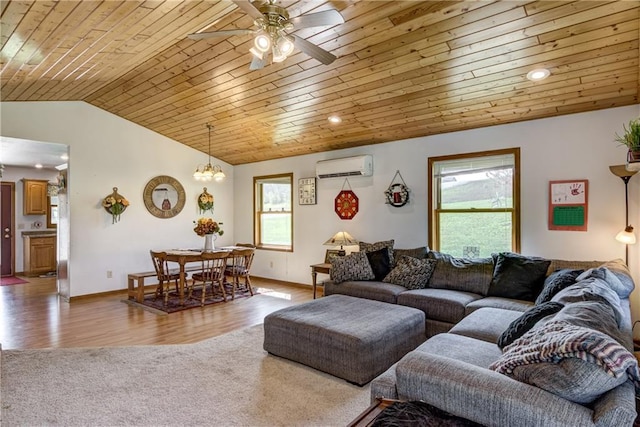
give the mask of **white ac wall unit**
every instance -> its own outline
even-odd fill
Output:
[[[371,155],[362,155],[358,156],[318,161],[316,165],[316,174],[319,179],[353,176],[371,176],[373,173],[373,161]]]

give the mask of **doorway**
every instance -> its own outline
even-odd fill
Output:
[[[0,228],[2,231],[2,237],[0,247],[0,277],[13,276],[15,271],[15,264],[14,243],[15,235],[14,231],[15,217],[14,211],[15,199],[15,182],[0,182]]]

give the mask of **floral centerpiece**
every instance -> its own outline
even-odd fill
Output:
[[[113,193],[109,195],[102,200],[102,205],[112,216],[112,223],[115,223],[119,221],[121,215],[126,209],[129,205],[129,201],[125,197],[117,193],[117,187],[113,187]]]
[[[214,234],[223,235],[224,231],[219,227],[224,224],[221,222],[219,223],[210,218],[201,218],[194,222],[195,226],[194,231],[197,235],[202,237],[208,234]]]
[[[208,212],[206,211],[210,211],[213,213],[214,204],[214,200],[213,195],[209,194],[204,186],[203,191],[198,197],[198,205],[201,214]]]

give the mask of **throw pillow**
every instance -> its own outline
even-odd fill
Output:
[[[382,281],[390,271],[391,267],[389,259],[389,251],[386,247],[379,250],[371,252],[367,252],[366,255],[373,271],[376,281]]]
[[[636,385],[640,385],[640,374],[637,361],[630,352],[607,335],[587,328],[571,325],[565,322],[552,320],[529,331],[522,337],[506,348],[502,356],[488,367],[489,368],[520,381],[536,386],[573,402],[587,404],[592,402],[604,393],[631,379]]]
[[[559,303],[550,301],[532,307],[525,312],[518,318],[511,323],[498,339],[497,344],[501,351],[505,347],[509,345],[529,331],[537,322],[545,317],[556,313],[562,309],[564,305]]]
[[[591,278],[599,279],[603,281],[622,299],[627,298],[634,289],[633,283],[627,284],[623,283],[620,279],[620,276],[615,274],[607,267],[599,267],[587,270],[577,277],[576,281],[585,280]]]
[[[354,252],[348,255],[340,257],[334,257],[330,259],[331,266],[330,275],[331,279],[337,284],[351,280],[371,280],[375,277],[365,252]]]
[[[542,258],[522,256],[518,254],[506,252],[495,255],[495,267],[493,277],[489,286],[488,295],[490,296],[529,301],[534,301],[541,291],[550,261]]]
[[[428,256],[436,261],[435,269],[429,282],[429,288],[448,289],[474,293],[486,296],[492,279],[494,268],[494,263],[492,258],[456,258],[450,255],[435,251],[431,251]]]
[[[538,305],[551,300],[558,292],[575,283],[577,278],[584,270],[580,270],[563,269],[554,272],[545,279],[542,292],[538,296],[534,304]]]
[[[434,269],[435,261],[428,259],[421,259],[405,256],[401,256],[393,269],[383,280],[383,282],[390,283],[402,286],[408,289],[421,289],[426,288],[430,277]]]
[[[390,266],[396,265],[395,264],[393,253],[394,240],[381,241],[373,243],[359,242],[360,251],[367,252],[373,252],[379,250],[383,248],[388,248],[389,252]]]

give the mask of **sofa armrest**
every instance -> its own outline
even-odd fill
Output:
[[[521,425],[545,427],[575,425],[586,426],[593,425],[593,411],[586,407],[569,401],[538,388],[512,379],[494,371],[451,358],[413,350],[398,363],[396,370],[398,397],[403,400],[422,400],[452,414],[489,426]]]

